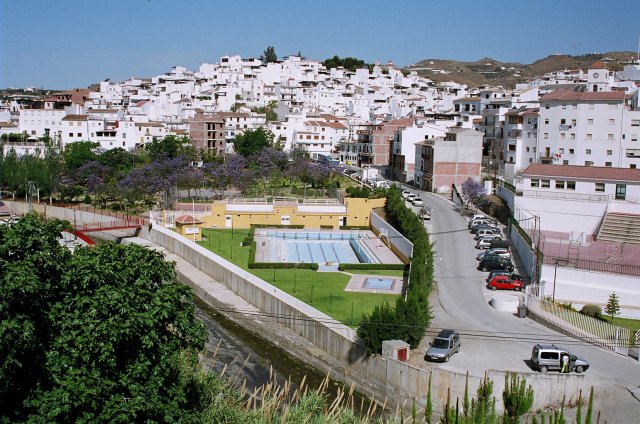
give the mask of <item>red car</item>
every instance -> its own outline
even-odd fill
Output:
[[[492,290],[500,289],[511,290],[519,291],[523,289],[524,285],[523,281],[516,279],[511,278],[506,275],[497,275],[488,283],[488,287]]]

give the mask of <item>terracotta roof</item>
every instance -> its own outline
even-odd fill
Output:
[[[0,122],[0,128],[15,128],[18,126],[14,123],[10,122]]]
[[[89,108],[88,113],[99,113],[110,114],[117,113],[120,111],[117,109],[90,109]]]
[[[590,180],[624,181],[640,183],[640,169],[622,168],[585,166],[567,165],[532,164],[522,172],[525,177],[551,177],[570,178]]]
[[[589,68],[590,69],[608,69],[604,63],[602,61],[598,60],[590,65]]]
[[[62,121],[86,121],[88,117],[88,115],[80,114],[68,114],[62,118]]]
[[[341,123],[334,122],[316,121],[307,121],[303,124],[308,126],[327,127],[337,129],[341,129],[345,130],[349,128],[348,127]]]
[[[163,127],[165,126],[161,123],[157,122],[143,122],[139,123],[135,123],[135,126],[138,127]]]
[[[464,97],[462,98],[454,99],[453,101],[454,103],[465,102],[475,102],[480,101],[480,98],[478,97]]]
[[[200,224],[204,221],[202,221],[190,215],[183,215],[174,219],[176,223],[185,224]]]
[[[217,114],[221,116],[223,118],[232,118],[236,117],[241,118],[250,118],[251,114],[250,113],[242,112],[217,112]]]
[[[576,92],[568,90],[561,89],[555,90],[541,97],[539,102],[548,101],[607,101],[605,100],[623,101],[625,96],[624,92],[618,91],[602,92]]]

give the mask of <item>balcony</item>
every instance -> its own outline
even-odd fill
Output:
[[[572,127],[572,125],[568,124],[560,124],[559,127],[559,131],[567,131],[571,129]]]

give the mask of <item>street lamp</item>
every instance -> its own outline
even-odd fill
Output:
[[[552,300],[555,304],[555,295],[556,283],[557,271],[558,263],[557,259],[554,263],[554,280],[553,285]]]

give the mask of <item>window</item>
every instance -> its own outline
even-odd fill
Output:
[[[126,139],[126,133],[122,133],[122,138],[125,139]]]
[[[631,126],[639,127],[640,125],[640,119],[633,119],[635,120],[631,120]]]
[[[586,133],[586,139],[591,140],[592,138],[592,134],[588,133],[587,135]]]
[[[77,133],[77,137],[82,137],[82,134],[81,133]]]
[[[530,187],[535,188],[539,187],[539,183],[540,183],[539,179],[531,179],[530,183]]]
[[[560,148],[559,151],[560,154],[564,154],[564,148]]]
[[[608,140],[612,140],[614,139],[613,134],[608,134],[607,136]]]
[[[544,133],[544,134],[543,138],[546,139],[548,139],[548,133]]]
[[[570,135],[570,139],[575,139],[575,133],[571,133]]]
[[[565,139],[565,133],[560,133],[560,139]]]
[[[609,124],[610,125],[615,125],[615,119],[610,119],[608,120]]]
[[[541,184],[540,187],[543,188],[550,188],[550,180],[543,180],[545,179],[541,180]]]
[[[605,167],[612,167],[612,162],[605,162]]]
[[[555,186],[556,189],[564,189],[565,187],[565,182],[563,181],[556,181]]]
[[[592,166],[594,165],[593,161],[585,161],[585,166]]]
[[[604,192],[605,190],[605,183],[595,183],[595,191],[598,192]]]
[[[572,119],[571,121],[571,125],[574,126],[578,123],[577,122],[576,119]]]
[[[563,160],[563,165],[568,165],[569,163],[569,161],[567,160]]]
[[[588,119],[587,122],[588,125],[593,125],[594,120],[592,119]]]
[[[585,154],[590,155],[591,153],[591,149],[586,149],[585,152]]]
[[[73,133],[69,133],[69,137],[73,137]]]
[[[549,109],[550,108],[549,104],[545,104],[545,109]]]
[[[636,164],[630,164],[630,169],[636,169]]]
[[[575,190],[575,181],[566,181],[566,189],[569,190]]]
[[[566,104],[562,104],[561,107],[562,109],[566,109],[567,107],[567,105]]]
[[[530,152],[530,147],[526,147],[526,152]]]
[[[574,154],[574,149],[569,149],[569,154]]]
[[[545,118],[544,123],[546,125],[550,124],[549,123],[549,119],[547,118]]]
[[[567,124],[566,123],[566,118],[565,120],[564,118],[560,120],[560,124],[563,125]]]
[[[612,154],[612,150],[607,150],[606,153],[607,155],[611,156]]]

